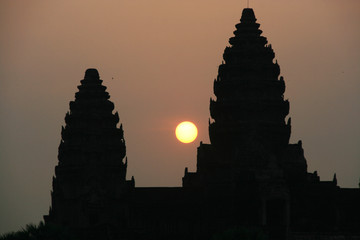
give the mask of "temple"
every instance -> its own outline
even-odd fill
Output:
[[[70,226],[78,231],[83,230],[89,232],[88,227],[102,222],[106,225],[114,223],[122,215],[121,202],[127,189],[134,187],[134,179],[126,181],[126,170],[127,166],[126,149],[122,124],[118,129],[119,116],[117,112],[113,114],[114,105],[109,99],[110,97],[101,81],[97,69],[87,69],[84,79],[78,87],[79,91],[75,94],[75,101],[70,101],[70,110],[65,117],[66,126],[62,127],[58,158],[58,164],[55,168],[55,175],[52,182],[53,190],[51,194],[52,202],[49,215],[44,217],[46,222],[51,222],[61,225]]]
[[[291,120],[289,116],[289,101],[284,99],[285,83],[271,46],[260,30],[253,9],[247,8],[242,11],[241,19],[223,54],[223,62],[219,67],[213,88],[216,99],[210,99],[209,137],[211,143],[207,144],[201,142],[197,152],[197,168],[194,173],[185,169],[182,187],[135,187],[135,179],[126,180],[127,157],[123,129],[117,126],[119,119],[118,113],[113,113],[114,107],[96,69],[88,69],[65,118],[66,126],[62,128],[58,159],[53,180],[52,202],[49,214],[44,217],[46,222],[69,227],[81,239],[195,239],[230,239],[221,234],[235,232],[263,235],[271,240],[332,239],[360,239],[360,189],[346,189],[338,187],[336,176],[330,181],[321,181],[316,171],[309,174],[301,140],[294,144],[289,143],[291,131]]]

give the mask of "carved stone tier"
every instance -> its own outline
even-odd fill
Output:
[[[256,23],[256,19],[252,9],[244,9],[240,24],[236,24],[235,36],[229,39],[231,46],[226,48],[223,55],[224,63],[219,66],[218,75],[214,82],[214,93],[217,100],[210,100],[210,113],[215,122],[209,124],[209,133],[211,143],[215,145],[232,146],[239,146],[250,143],[261,146],[272,154],[276,154],[280,151],[285,148],[289,141],[291,129],[290,122],[286,124],[285,119],[289,112],[289,102],[283,98],[285,87],[285,83],[283,77],[279,78],[280,68],[277,62],[272,62],[275,55],[270,45],[266,45],[267,41],[265,37],[261,36],[262,31],[258,29],[260,25]]]
[[[70,110],[65,117],[66,126],[62,128],[58,156],[59,163],[55,168],[55,176],[53,180],[52,205],[49,215],[45,217],[45,221],[68,226],[75,229],[85,229],[91,226],[98,226],[117,221],[119,212],[123,212],[121,204],[125,192],[134,187],[134,180],[126,181],[126,173],[127,165],[125,140],[122,125],[118,128],[119,116],[117,112],[113,113],[114,105],[109,99],[110,97],[103,84],[96,69],[88,69],[75,96],[75,100],[70,102]],[[116,209],[109,206],[117,206]]]

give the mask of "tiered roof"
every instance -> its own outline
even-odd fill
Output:
[[[211,143],[217,145],[224,145],[231,146],[236,145],[239,147],[246,145],[247,149],[252,144],[261,145],[268,150],[277,152],[279,148],[285,147],[288,143],[290,135],[290,123],[285,124],[285,118],[289,112],[289,102],[283,98],[285,87],[283,76],[279,78],[280,70],[278,63],[273,61],[275,55],[272,49],[271,45],[267,45],[267,39],[261,35],[262,31],[259,28],[260,24],[256,23],[256,19],[252,9],[246,8],[243,11],[240,23],[236,25],[235,36],[230,38],[229,42],[231,45],[225,49],[223,56],[224,62],[219,66],[218,75],[214,82],[214,92],[216,100],[210,99],[210,112],[214,122],[210,123],[209,132]]]
[[[62,139],[60,143],[58,157],[59,162],[55,169],[55,176],[53,180],[52,205],[48,216],[44,217],[46,221],[78,228],[108,223],[117,210],[112,207],[116,203],[120,203],[123,196],[123,192],[134,186],[134,180],[126,181],[127,158],[124,162],[126,155],[126,149],[122,124],[118,128],[119,116],[117,112],[113,113],[114,105],[109,99],[110,97],[99,77],[97,69],[87,69],[83,80],[78,87],[79,91],[75,95],[75,100],[70,102],[70,111],[66,114],[65,121],[66,125],[62,129],[61,133]]]

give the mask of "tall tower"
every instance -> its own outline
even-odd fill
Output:
[[[52,202],[49,215],[45,217],[45,221],[67,226],[78,231],[85,230],[89,234],[89,228],[94,230],[114,224],[122,225],[119,216],[123,216],[121,206],[123,199],[123,194],[134,186],[134,180],[126,181],[126,172],[127,166],[126,149],[122,124],[118,129],[119,117],[117,112],[113,113],[114,105],[109,99],[110,97],[99,77],[97,69],[87,69],[83,80],[78,87],[79,91],[75,95],[75,101],[70,101],[70,110],[65,117],[66,127],[62,127],[61,138],[58,155],[58,164],[55,168],[55,174],[53,181]]]
[[[188,172],[186,168],[183,180],[184,189],[198,189],[205,196],[204,212],[209,213],[204,220],[213,219],[204,231],[221,226],[244,225],[272,227],[271,229],[281,229],[282,236],[276,235],[278,239],[284,239],[289,225],[289,190],[284,177],[283,159],[287,154],[291,129],[290,118],[286,123],[286,117],[289,112],[289,102],[284,99],[285,83],[283,77],[279,77],[280,67],[274,59],[275,55],[271,46],[263,36],[252,9],[247,8],[242,11],[240,22],[236,26],[233,37],[229,39],[230,46],[225,48],[223,56],[223,61],[218,70],[218,75],[214,82],[214,92],[216,99],[210,99],[210,113],[212,120],[209,120],[209,135],[211,144],[199,143],[197,159],[197,172]],[[304,164],[305,159],[295,154]],[[216,209],[212,206],[222,206]],[[227,222],[222,221],[227,218]]]
[[[280,69],[278,63],[273,61],[275,55],[272,49],[271,45],[267,45],[267,41],[265,37],[261,36],[262,31],[260,29],[252,9],[246,8],[243,12],[240,23],[236,25],[235,36],[230,38],[229,42],[231,46],[226,48],[223,55],[224,62],[219,66],[218,75],[214,82],[214,93],[217,100],[210,100],[210,113],[214,121],[209,127],[209,132],[211,143],[217,146],[228,146],[240,148],[251,148],[254,143],[257,148],[261,147],[268,152],[276,154],[280,150],[284,148],[288,143],[290,135],[290,124],[285,125],[285,118],[289,112],[289,102],[283,99],[283,95],[285,90],[285,84],[282,77],[279,78]]]
[[[284,151],[288,147],[291,129],[290,118],[286,123],[285,119],[289,112],[289,102],[284,99],[285,83],[283,77],[279,77],[280,67],[274,59],[275,55],[271,45],[267,43],[267,39],[261,35],[260,24],[256,23],[256,19],[252,9],[247,8],[242,11],[241,22],[235,26],[234,36],[229,39],[230,46],[225,48],[223,56],[223,63],[219,66],[218,75],[214,82],[214,92],[216,99],[210,99],[210,114],[213,120],[209,120],[209,133],[211,144],[202,144],[198,149],[197,174],[202,175],[201,181],[221,181],[230,178],[238,178],[247,175],[257,175],[266,170],[273,169],[272,174],[281,175],[279,167]],[[185,177],[185,186],[189,179]]]

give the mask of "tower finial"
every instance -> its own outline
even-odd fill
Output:
[[[249,0],[247,0],[247,8],[249,8]]]
[[[336,173],[335,172],[333,178],[333,182],[336,186],[337,184],[337,180]]]

